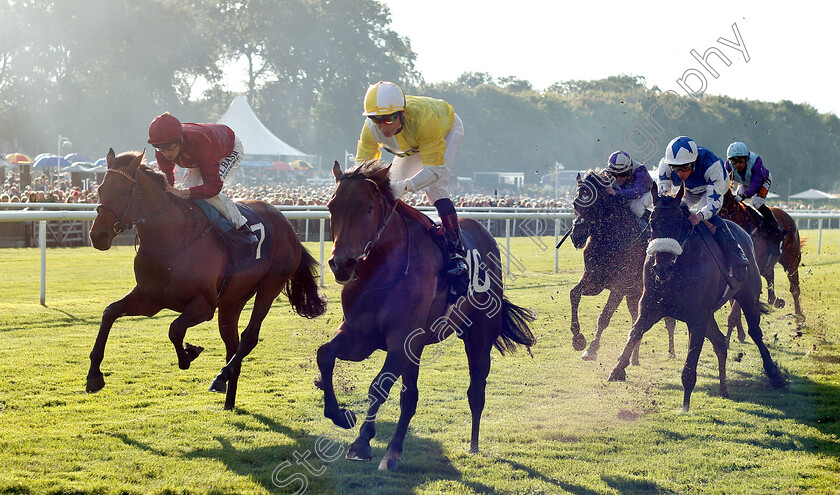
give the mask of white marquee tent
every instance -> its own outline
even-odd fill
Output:
[[[290,161],[296,159],[304,159],[317,162],[317,157],[301,151],[284,142],[265,127],[253,111],[243,95],[238,95],[234,99],[227,111],[221,116],[217,123],[226,125],[232,129],[242,142],[245,153],[245,160],[263,161],[272,160]],[[244,161],[243,165],[247,166]]]

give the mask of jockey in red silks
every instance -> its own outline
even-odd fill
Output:
[[[237,237],[251,245],[257,242],[256,236],[248,228],[245,217],[241,214],[233,201],[221,192],[223,182],[237,165],[241,162],[243,155],[242,143],[228,126],[217,124],[182,123],[167,112],[155,118],[150,124],[148,143],[155,147],[158,168],[166,175],[168,182],[167,192],[183,199],[204,200],[213,207],[226,219],[233,223],[235,228],[226,229],[223,224],[218,226],[233,238]],[[174,169],[175,165],[186,169],[182,182],[187,189],[178,189],[174,187],[175,182]]]
[[[454,160],[457,156],[464,133],[463,124],[451,105],[443,100],[419,96],[406,96],[400,88],[392,82],[380,81],[369,87],[364,98],[364,114],[366,118],[358,144],[356,158],[358,162],[379,159],[381,155],[380,147],[395,155],[390,171],[391,188],[395,198],[399,199],[407,192],[425,191],[427,198],[436,208],[444,229],[450,255],[447,271],[454,292],[460,295],[465,294],[469,285],[469,277],[465,260],[466,253],[462,243],[457,213],[449,195],[448,186]]]

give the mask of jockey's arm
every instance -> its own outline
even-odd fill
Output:
[[[723,171],[723,166],[719,159],[705,171],[704,176],[707,182],[705,194],[705,203],[697,213],[703,220],[707,220],[717,214],[722,205],[724,195],[729,188],[729,183]]]
[[[665,162],[664,157],[660,160],[658,168],[658,175],[659,179],[658,186],[658,193],[661,195],[665,194],[667,195],[671,195],[673,187],[673,183],[671,176],[672,171],[670,166]]]
[[[749,186],[745,188],[741,196],[745,198],[751,198],[761,190],[762,182],[767,178],[768,173],[765,168],[760,157],[757,156],[751,170],[751,178]]]

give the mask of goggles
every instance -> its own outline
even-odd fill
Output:
[[[694,162],[686,164],[680,165],[673,165],[671,166],[673,171],[676,172],[690,172],[693,170]]]
[[[174,141],[176,142],[172,142],[158,145],[153,145],[153,147],[157,150],[163,152],[167,152],[172,151],[179,145],[178,141]]]
[[[376,125],[387,124],[391,124],[395,122],[399,117],[399,112],[387,115],[374,115],[369,117]]]
[[[740,156],[742,157],[733,157],[729,158],[730,163],[746,163],[747,159],[747,157],[746,157]]]

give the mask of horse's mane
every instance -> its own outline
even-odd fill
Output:
[[[159,170],[148,165],[144,159],[141,163],[139,170],[146,174],[150,178],[154,180],[163,190],[167,183],[166,176]],[[137,158],[142,155],[142,151],[128,151],[119,154],[116,157],[111,168],[118,169],[122,168],[133,162]]]
[[[375,182],[383,195],[390,204],[396,202],[390,187],[390,178],[387,176],[379,181],[374,175],[389,165],[379,160],[365,160],[353,168],[341,174],[337,179],[338,183],[344,180],[349,180],[368,179]]]
[[[610,178],[604,177],[603,172],[599,167],[595,169],[588,169],[585,173],[584,177],[582,180],[589,183],[594,183],[601,187],[605,187],[612,186],[615,182]]]

